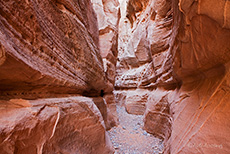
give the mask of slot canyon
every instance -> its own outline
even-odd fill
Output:
[[[230,6],[230,0],[66,0],[0,0],[0,154],[144,154],[230,154]]]

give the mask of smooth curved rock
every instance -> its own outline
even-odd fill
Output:
[[[229,153],[229,117],[229,82],[230,41],[229,18],[229,1],[200,0],[196,1],[182,0],[171,1],[166,0],[144,1],[135,1],[130,0],[122,2],[121,19],[119,27],[119,48],[117,68],[117,74],[115,82],[116,94],[116,98],[123,102],[127,101],[127,96],[128,90],[143,89],[149,89],[151,91],[147,100],[144,120],[145,124],[144,128],[149,132],[163,139],[165,146],[165,153]]]
[[[114,153],[105,129],[111,126],[110,121],[111,117],[107,115],[108,112],[106,104],[102,96],[104,91],[112,88],[108,87],[107,80],[99,47],[99,30],[96,15],[89,0],[71,1],[73,0],[55,1],[51,0],[43,1],[32,0],[10,1],[0,1],[0,111],[0,153],[7,153],[29,154],[36,153],[40,154],[61,153],[71,154],[72,153],[82,153],[86,154],[95,153]],[[81,95],[88,96],[95,96],[92,98],[82,97]]]
[[[118,0],[91,0],[94,9],[97,15],[98,22],[99,28],[99,46],[101,55],[103,59],[104,70],[106,79],[107,80],[106,82],[107,86],[106,87],[103,91],[103,95],[107,104],[108,110],[108,124],[107,128],[110,128],[118,124],[118,120],[116,108],[116,104],[115,102],[113,93],[115,81],[116,67],[117,58],[118,52],[118,26],[120,18],[120,8]]]
[[[175,62],[173,67],[173,71],[182,81],[182,86],[175,96],[171,104],[171,108],[173,116],[172,134],[166,148],[167,152],[176,153],[221,153],[226,154],[230,152],[229,136],[230,126],[228,125],[229,121],[229,100],[230,95],[229,88],[229,68],[230,54],[229,50],[230,32],[226,18],[229,14],[228,1],[205,1],[207,0],[193,1],[182,0],[178,2],[174,2],[174,30],[178,32],[172,52],[175,56]]]
[[[35,153],[43,154],[58,153],[112,153],[113,149],[110,144],[110,142],[105,131],[105,127],[103,119],[100,112],[91,98],[83,97],[77,97],[59,98],[32,100],[19,100],[1,101],[0,104],[1,111],[0,126],[1,133],[0,144],[1,153],[7,154],[16,153],[30,154]]]
[[[146,109],[146,105],[149,95],[150,91],[146,90],[139,89],[132,91],[131,90],[127,91],[125,105],[126,111],[130,114],[142,115],[144,114]]]
[[[146,109],[144,117],[144,129],[148,132],[159,138],[160,138],[166,142],[170,136],[171,135],[172,127],[171,129],[172,123],[172,114],[170,108],[170,99],[168,95],[169,95],[170,91],[166,91],[162,89],[158,89],[156,90],[151,92],[146,102]]]
[[[172,74],[172,60],[171,49],[172,45],[171,41],[172,27],[172,16],[171,1],[134,1],[130,0],[125,3],[125,0],[122,4],[126,6],[126,8],[121,9],[121,18],[119,28],[119,48],[117,68],[117,72],[115,84],[115,89],[143,88],[155,88],[158,86],[162,86],[169,89],[172,89],[176,87],[178,82],[177,78]]]

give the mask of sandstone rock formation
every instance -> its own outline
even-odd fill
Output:
[[[120,17],[120,13],[119,4],[118,0],[91,0],[94,9],[97,15],[99,30],[99,46],[101,54],[103,60],[105,76],[107,80],[107,87],[103,92],[104,97],[107,104],[109,121],[109,125],[107,126],[107,130],[108,129],[118,124],[118,119],[116,109],[116,105],[113,92],[114,85],[115,81],[116,65],[118,52],[117,47],[118,49],[118,25]]]
[[[51,0],[43,1],[28,0],[16,1],[0,1],[0,100],[1,104],[0,137],[0,153],[22,153],[20,154],[47,153],[112,153],[113,149],[106,135],[105,126],[109,126],[109,118],[111,118],[107,113],[106,103],[101,96],[103,92],[108,89],[107,78],[104,72],[103,62],[99,48],[99,34],[97,18],[90,0],[71,1],[55,1]],[[93,96],[93,98],[82,97],[82,95],[90,97]]]
[[[2,154],[20,153],[27,154],[38,153],[40,154],[45,153],[49,154],[54,153],[110,153],[111,149],[107,135],[105,132],[104,123],[100,112],[91,98],[79,96],[78,97],[58,98],[31,100],[14,99],[9,101],[1,101],[1,114],[0,119],[1,141],[0,148]]]
[[[117,104],[125,106],[129,114],[144,114],[144,130],[164,140],[165,154],[203,153],[208,154],[213,153],[230,154],[230,111],[230,42],[230,2],[226,0],[215,1],[211,0],[133,0],[73,0],[51,0],[41,1],[29,0],[16,1],[9,0],[0,2],[0,122],[0,153],[19,153],[23,154],[40,153],[114,153],[108,138],[106,130],[118,124],[116,108]]]
[[[201,80],[196,80],[190,83],[184,84],[177,94],[173,98],[171,106],[171,111],[173,113],[172,133],[166,150],[168,150],[172,153],[221,153],[226,154],[230,152],[229,135],[230,126],[228,117],[230,116],[229,107],[230,94],[229,93],[229,64],[214,68],[213,68],[204,73],[206,78]]]
[[[178,29],[178,34],[175,41],[172,52],[175,56],[173,70],[175,73],[183,82],[182,86],[172,101],[171,108],[173,115],[172,135],[168,147],[172,153],[221,153],[226,154],[230,152],[229,131],[230,131],[229,120],[230,113],[229,108],[230,93],[229,88],[230,86],[229,81],[230,41],[229,17],[230,13],[229,7],[230,5],[228,1],[209,1],[203,0],[191,2],[192,1],[183,0],[178,3],[173,5],[174,9],[174,26],[175,30]]]
[[[230,149],[229,138],[228,132],[230,131],[228,116],[229,116],[229,81],[230,41],[229,18],[230,14],[229,9],[230,3],[227,1],[210,1],[202,0],[196,1],[180,0],[174,1],[166,0],[142,1],[126,0],[121,5],[121,17],[119,33],[119,48],[117,68],[117,74],[115,84],[117,101],[122,101],[126,104],[128,91],[134,91],[137,89],[147,89],[150,91],[145,103],[146,108],[144,121],[146,130],[151,133],[165,140],[165,153],[229,153]],[[134,103],[129,103],[129,107],[135,107],[135,101],[131,101]]]
[[[164,87],[168,89],[175,88],[177,84],[177,80],[172,74],[172,57],[170,53],[170,46],[171,42],[170,38],[172,31],[172,14],[171,3],[168,1],[136,1],[130,0],[128,1],[123,1],[123,6],[125,7],[121,11],[121,17],[119,33],[119,48],[117,68],[117,74],[115,84],[115,88],[119,90],[138,89],[147,89],[152,90],[158,87]],[[135,108],[135,102],[134,105]]]
[[[101,56],[98,47],[99,40],[96,16],[89,1],[70,2],[66,1],[46,1],[42,2],[34,1],[19,1],[21,2],[2,1],[0,6],[1,12],[1,70],[0,74],[1,86],[1,97],[24,97],[28,98],[39,95],[69,94],[74,93],[89,95],[93,94],[98,95],[100,91],[106,88]]]
[[[158,89],[151,92],[146,103],[147,103],[147,105],[145,113],[144,124],[145,124],[144,127],[148,132],[153,134],[157,137],[166,141],[170,137],[172,129],[172,114],[170,108],[170,101],[169,94],[173,91],[167,91],[163,89]]]

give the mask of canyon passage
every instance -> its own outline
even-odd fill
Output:
[[[123,154],[230,154],[230,16],[230,1],[226,0],[66,0],[5,0],[0,2],[0,154],[108,154],[112,153]]]

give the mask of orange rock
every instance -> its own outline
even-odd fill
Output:
[[[29,98],[37,98],[37,94],[41,97],[52,97],[63,94],[79,94],[90,95],[93,93],[99,95],[100,91],[106,88],[105,75],[102,65],[102,59],[98,48],[99,34],[97,24],[96,16],[92,8],[90,1],[84,1],[82,0],[78,2],[74,1],[47,1],[41,2],[24,0],[19,2],[5,1],[0,4],[0,8],[2,12],[0,16],[1,20],[0,51],[0,82],[0,97]]]
[[[150,91],[147,90],[137,89],[138,90],[130,91],[131,90],[127,91],[127,92],[125,104],[126,111],[131,114],[142,115],[144,114],[146,109],[146,105],[149,95]]]
[[[0,125],[1,134],[0,145],[1,153],[17,153],[21,154],[42,153],[108,153],[112,153],[113,149],[110,144],[106,133],[103,119],[100,112],[91,98],[78,96],[80,97],[72,97],[47,99],[43,99],[28,101],[32,105],[31,107],[13,108],[1,108]]]

